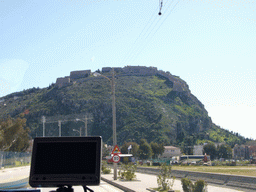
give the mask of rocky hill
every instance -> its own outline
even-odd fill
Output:
[[[120,145],[125,141],[134,141],[139,142],[140,138],[145,138],[149,142],[153,141],[158,142],[162,142],[166,144],[179,145],[190,138],[191,142],[196,143],[204,142],[208,140],[219,142],[226,142],[232,146],[236,143],[244,143],[246,139],[236,134],[234,134],[213,124],[204,106],[190,91],[186,82],[168,72],[160,71],[153,67],[129,66],[122,68],[115,68],[117,133],[117,141]],[[0,99],[0,119],[4,118],[8,115],[14,117],[24,112],[27,119],[28,126],[31,128],[31,137],[42,136],[43,129],[42,116],[46,117],[45,130],[45,136],[59,136],[60,120],[61,122],[61,136],[71,136],[78,135],[80,131],[83,136],[86,117],[87,119],[88,135],[102,135],[104,142],[112,143],[112,109],[111,84],[107,79],[99,75],[97,77],[93,76],[90,70],[70,72],[70,76],[58,78],[55,84],[43,89],[35,88],[11,94]],[[111,79],[111,68],[103,68],[97,72]]]

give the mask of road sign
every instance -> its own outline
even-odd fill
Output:
[[[111,154],[121,154],[121,152],[118,146],[116,145],[113,150]]]
[[[121,159],[119,155],[118,154],[114,154],[116,155],[113,155],[112,160],[114,163],[118,163],[120,160]]]

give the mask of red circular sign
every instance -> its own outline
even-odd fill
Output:
[[[116,155],[113,155],[112,160],[114,163],[118,163],[121,159],[119,155],[118,154],[114,154]]]

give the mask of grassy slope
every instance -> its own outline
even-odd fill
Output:
[[[236,175],[251,176],[256,177],[256,167],[246,166],[237,166],[233,167],[229,166],[192,166],[173,166],[173,170],[181,170],[188,171],[205,172],[216,173],[227,174]]]

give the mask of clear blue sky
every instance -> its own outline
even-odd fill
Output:
[[[169,71],[174,75],[179,76],[187,82],[191,91],[205,106],[214,123],[226,129],[237,132],[246,137],[256,138],[256,123],[254,122],[256,107],[256,0],[183,0],[163,1],[162,16],[158,16],[159,8],[159,0],[142,0],[138,1],[132,0],[88,0],[46,0],[42,1],[26,0],[0,0],[0,97],[18,91],[34,87],[46,87],[55,82],[57,77],[69,76],[70,71],[90,69],[94,71],[103,67],[123,67],[127,65],[153,66],[165,71]]]

